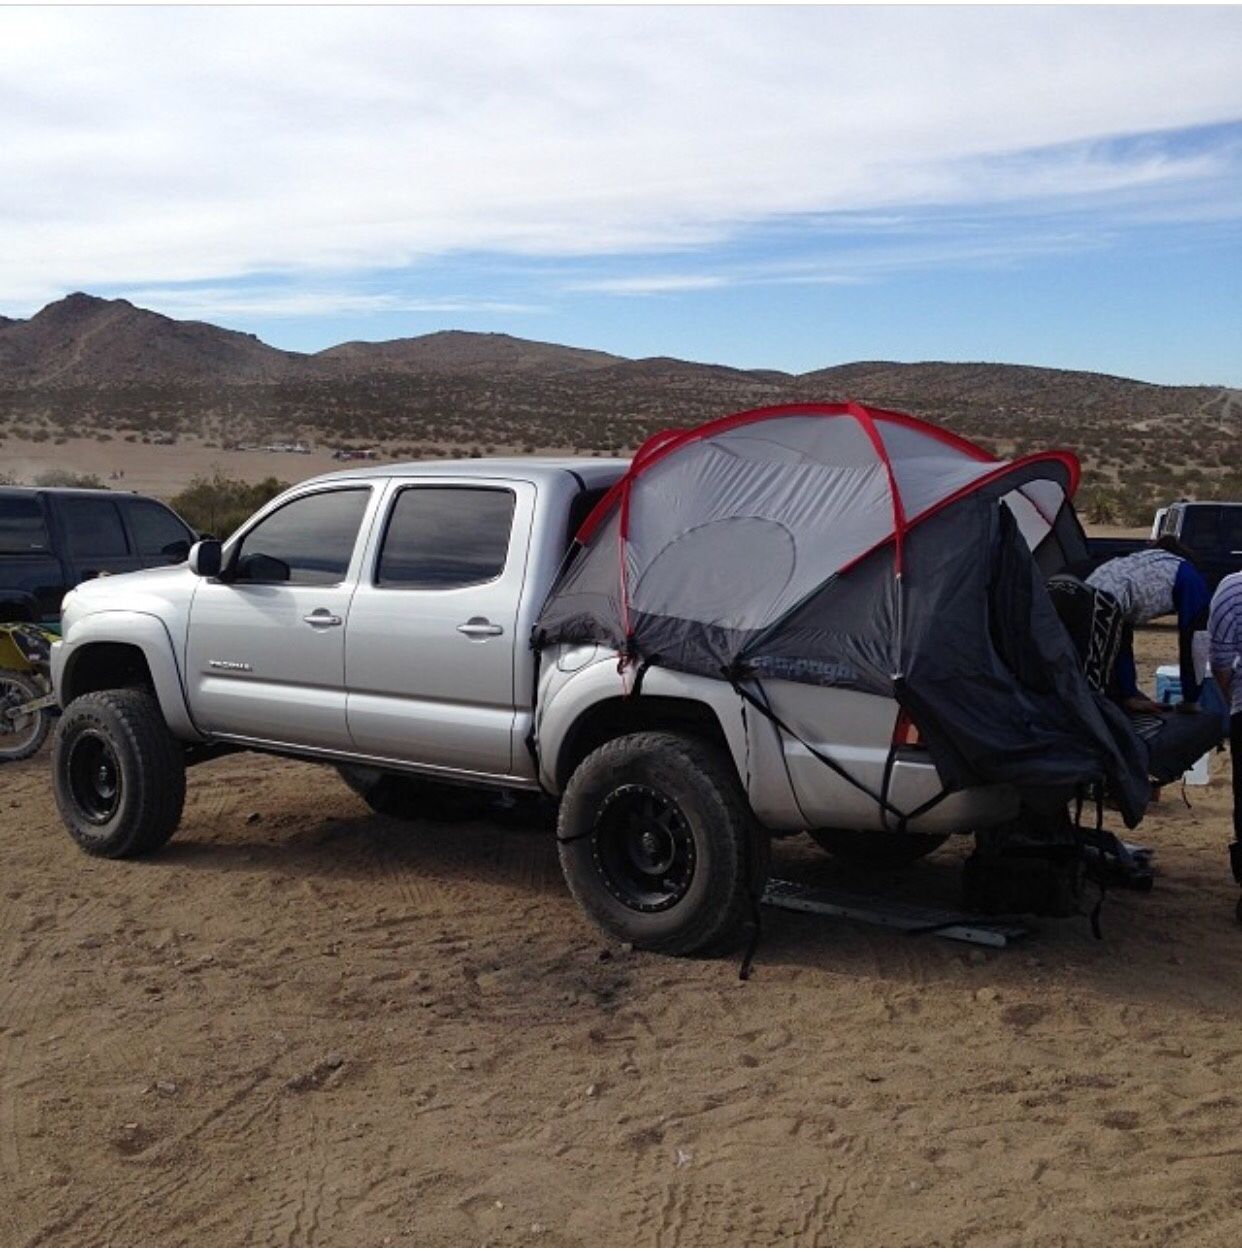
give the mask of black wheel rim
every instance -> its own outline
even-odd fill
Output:
[[[683,899],[693,879],[696,857],[695,843],[691,826],[678,805],[662,792],[650,786],[636,784],[619,786],[603,800],[592,836],[592,848],[596,866],[608,891],[625,906],[648,914],[670,909]]]
[[[71,747],[68,766],[68,779],[73,801],[82,815],[94,824],[104,824],[114,816],[120,803],[122,787],[122,777],[116,757],[106,739],[98,733],[88,731],[79,735]]]

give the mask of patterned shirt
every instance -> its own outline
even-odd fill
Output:
[[[1183,560],[1165,549],[1152,548],[1109,560],[1096,569],[1086,580],[1089,585],[1114,597],[1119,603],[1125,620],[1132,625],[1142,625],[1175,610],[1173,591]]]
[[[1242,713],[1242,675],[1238,674],[1242,667],[1242,572],[1228,576],[1222,580],[1212,600],[1209,618],[1209,660],[1213,669],[1235,672],[1232,688],[1231,711],[1234,715]]]

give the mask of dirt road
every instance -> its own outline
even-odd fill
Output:
[[[1159,845],[1161,876],[1152,896],[1114,895],[1104,910],[1105,941],[1093,941],[1085,920],[1046,922],[1018,949],[989,956],[954,943],[768,911],[754,979],[739,984],[736,961],[676,961],[604,948],[572,907],[546,835],[482,824],[399,823],[371,817],[329,770],[242,755],[197,769],[180,837],[148,863],[110,864],[80,856],[62,833],[49,792],[46,759],[0,771],[0,1244],[1090,1243],[1235,1244],[1242,1240],[1242,946],[1226,864],[1228,786],[1225,772],[1187,808],[1175,789],[1156,806],[1141,832]],[[952,902],[964,841],[901,876],[895,893]],[[801,838],[778,847],[776,871],[828,882],[835,866]]]

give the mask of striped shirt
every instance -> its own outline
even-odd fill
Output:
[[[1237,674],[1242,667],[1242,571],[1222,579],[1212,600],[1209,618],[1209,661],[1213,669],[1235,672],[1232,688],[1231,713],[1236,714],[1242,713],[1242,675]]]

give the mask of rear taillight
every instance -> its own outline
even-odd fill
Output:
[[[907,712],[903,708],[898,714],[893,733],[892,744],[899,747],[903,746],[914,747],[923,745],[923,740],[919,729]]]

